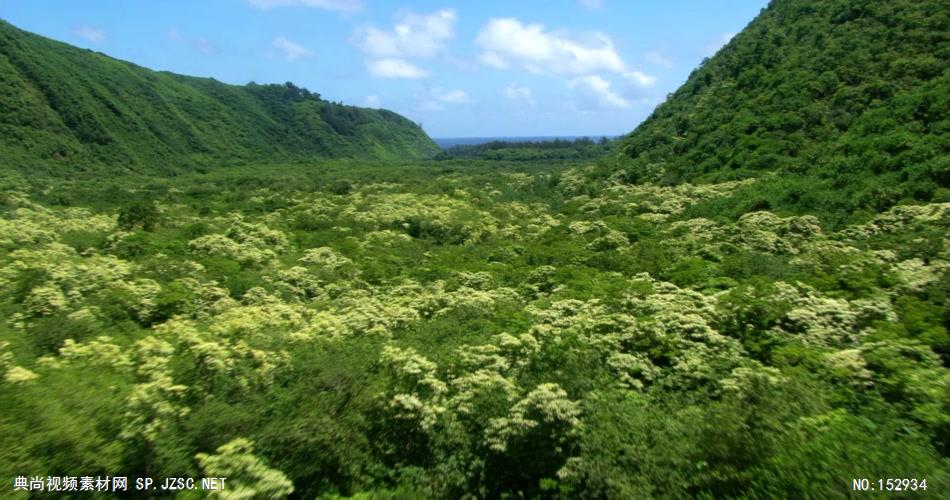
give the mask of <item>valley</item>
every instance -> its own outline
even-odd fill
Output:
[[[442,152],[417,124],[392,112],[338,105],[294,84],[233,86],[139,68],[0,24],[0,472],[4,498],[41,498],[41,493],[11,490],[15,477],[227,477],[223,498],[851,498],[856,478],[913,478],[912,496],[942,498],[950,488],[950,74],[950,14],[939,1],[868,2],[776,0],[634,131],[614,140],[455,146]],[[113,494],[200,499],[209,491],[128,492]],[[857,56],[862,41],[886,45],[873,64]],[[109,497],[112,493],[46,490],[48,496]]]

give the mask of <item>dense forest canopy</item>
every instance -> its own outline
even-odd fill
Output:
[[[769,182],[752,185],[759,207],[809,212],[863,211],[869,214],[905,201],[950,201],[950,10],[943,1],[776,0],[714,57],[706,61],[651,116],[623,141],[624,179],[628,182],[650,181],[672,184],[685,181],[718,181],[767,177]],[[745,208],[737,205],[722,208],[736,211]]]
[[[579,138],[571,140],[559,139],[539,141],[508,141],[496,140],[474,145],[456,145],[448,148],[435,157],[440,160],[461,159],[504,160],[515,161],[536,161],[545,160],[549,161],[566,160],[591,160],[608,155],[613,149],[613,142],[604,137],[596,141],[590,138]]]
[[[145,70],[0,26],[0,320],[0,477],[228,477],[226,491],[152,491],[154,497],[295,498],[831,498],[889,494],[942,499],[950,489],[950,210],[947,181],[948,13],[944,0],[898,1],[776,0],[636,130],[620,140],[460,147],[429,160],[430,140],[395,114],[335,105],[294,84],[234,86]],[[380,121],[398,123],[376,159],[348,156]],[[302,136],[284,133],[290,125],[319,133],[344,158],[327,158]],[[73,90],[78,57],[104,73]],[[37,498],[46,493],[15,491],[7,479],[0,497]],[[178,159],[204,154],[203,168],[186,168]],[[159,95],[154,107],[133,99]],[[50,165],[78,169],[67,177]]]

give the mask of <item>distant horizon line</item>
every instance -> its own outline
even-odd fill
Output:
[[[571,134],[549,135],[497,135],[475,136],[429,136],[433,139],[485,139],[508,138],[586,138],[584,137],[595,138],[607,137],[609,138],[620,137],[627,134],[625,133],[621,133],[619,134]]]

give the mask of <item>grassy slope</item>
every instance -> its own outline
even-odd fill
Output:
[[[674,184],[683,181],[711,181],[779,174],[782,178],[750,187],[746,197],[738,196],[724,210],[770,209],[828,213],[857,211],[877,212],[895,204],[910,201],[945,201],[950,199],[950,47],[950,12],[940,0],[910,1],[776,0],[730,43],[691,74],[689,80],[623,141],[620,154],[627,182],[651,180]]]
[[[438,147],[412,122],[387,110],[372,110],[330,103],[302,89],[287,85],[232,86],[211,79],[195,78],[154,71],[18,30],[9,24],[0,23],[0,160],[20,167],[43,166],[71,168],[104,164],[136,169],[222,161],[307,157],[424,158],[438,153]]]

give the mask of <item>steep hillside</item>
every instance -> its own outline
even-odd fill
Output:
[[[291,84],[234,86],[207,79],[154,71],[28,33],[0,20],[0,161],[17,166],[56,165],[71,168],[105,164],[130,168],[167,168],[179,165],[223,161],[312,157],[418,158],[432,156],[440,150],[417,125],[395,113],[334,104]]]
[[[673,184],[685,181],[713,181],[752,177],[770,179],[749,188],[747,197],[734,198],[734,212],[765,208],[832,213],[858,211],[876,212],[905,201],[948,201],[950,182],[950,12],[945,1],[774,0],[746,29],[690,75],[689,80],[623,141],[620,152],[626,182],[650,180]]]

